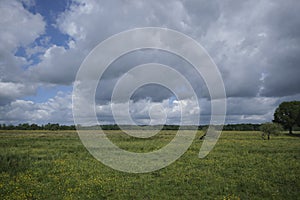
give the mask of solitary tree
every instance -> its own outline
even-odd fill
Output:
[[[202,140],[204,139],[207,133],[208,129],[208,127],[206,126],[202,128],[203,134],[199,139]]]
[[[285,102],[281,103],[277,109],[276,109],[274,114],[274,118],[273,122],[279,123],[280,124],[286,129],[288,129],[290,134],[292,134],[293,127],[296,125],[300,126],[300,101],[293,101],[289,102]]]
[[[282,128],[279,124],[275,123],[265,123],[260,126],[260,130],[262,131],[262,138],[265,139],[265,135],[267,135],[268,140],[270,139],[270,135],[272,134],[276,134],[275,135],[279,133],[282,129]]]

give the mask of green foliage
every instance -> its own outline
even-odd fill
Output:
[[[19,124],[15,126],[11,124],[7,126],[6,124],[0,124],[0,130],[50,130],[54,131],[59,130],[75,130],[75,126],[73,125],[67,126],[69,125],[60,125],[57,123],[53,124],[49,123],[48,124],[39,126],[39,125],[34,123],[30,125],[29,123],[22,123],[24,124]]]
[[[274,117],[274,122],[279,123],[285,128],[289,130],[290,133],[292,133],[293,127],[296,125],[300,126],[300,101],[293,101],[289,102],[285,102],[281,103],[277,109],[275,110]]]
[[[259,131],[260,124],[253,124],[247,123],[249,124],[230,124],[224,125],[223,130],[234,131]]]
[[[203,159],[197,158],[202,141],[196,140],[182,157],[172,164],[165,168],[151,173],[139,174],[133,174],[116,171],[100,163],[91,156],[81,143],[75,131],[41,131],[0,131],[0,199],[88,199],[299,199],[300,178],[300,138],[284,135],[280,135],[267,143],[261,140],[258,132],[227,132],[223,132],[213,151]],[[117,145],[132,152],[147,152],[161,147],[168,143],[175,135],[177,131],[163,131],[157,135],[148,139],[138,139],[130,137],[120,131],[105,131],[111,140]],[[204,134],[201,130],[196,137]]]
[[[270,139],[270,135],[272,134],[274,135],[278,135],[282,129],[281,125],[280,125],[276,123],[265,123],[260,126],[260,130],[264,133],[262,135],[263,139],[266,134],[268,136],[268,140]]]
[[[50,123],[43,125],[42,125],[24,123],[16,126],[12,125],[7,126],[6,124],[0,124],[0,130],[54,130],[52,131],[61,130],[75,130],[75,125],[61,125],[57,123]],[[223,130],[232,131],[259,131],[259,128],[260,124],[253,124],[247,123],[249,124],[228,124],[223,126]],[[162,130],[178,130],[179,128],[182,130],[194,130],[198,127],[198,130],[202,130],[206,129],[209,125],[192,126],[188,126],[170,125],[165,124],[164,126],[163,124]],[[120,127],[116,124],[108,124],[106,125],[100,125],[101,129],[104,130],[120,130]],[[137,126],[133,125],[124,125],[121,127],[130,130],[135,130],[133,129],[140,130],[142,126],[137,128]],[[77,128],[89,130],[90,129],[96,129],[100,127],[98,126],[85,126],[77,125]],[[161,125],[154,125],[150,127],[150,128],[154,130],[159,130],[161,129]],[[149,126],[147,126],[147,129],[149,129]]]

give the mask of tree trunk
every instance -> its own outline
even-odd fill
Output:
[[[292,127],[289,127],[289,134],[293,134],[292,131]]]
[[[268,134],[268,140],[270,140],[270,134]]]

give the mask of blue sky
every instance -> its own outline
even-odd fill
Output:
[[[0,4],[0,92],[0,123],[15,124],[28,122],[41,124],[51,122],[66,124],[72,124],[72,90],[76,74],[83,60],[94,47],[110,36],[129,29],[152,26],[169,28],[183,33],[193,38],[203,46],[216,64],[224,81],[227,98],[227,123],[260,123],[272,120],[274,109],[283,101],[300,100],[300,66],[299,58],[300,52],[300,20],[298,16],[300,5],[298,1],[289,0],[284,2],[267,0],[263,1],[204,1],[187,1],[175,0],[170,2],[158,1],[149,1],[69,0],[65,1],[41,0],[2,0]],[[96,111],[101,123],[115,123],[111,111],[111,97],[114,86],[119,78],[134,66],[150,62],[158,62],[172,67],[188,78],[197,94],[200,105],[202,124],[208,123],[211,102],[204,82],[184,60],[169,53],[152,50],[132,52],[116,60],[105,73],[105,77],[99,84],[96,96]],[[131,111],[132,117],[140,123],[149,123],[149,109],[160,104],[168,116],[167,122],[173,124],[178,123],[180,113],[177,106],[181,103],[192,113],[198,109],[195,102],[188,97],[179,103],[171,92],[155,86],[146,86],[139,89],[132,98]],[[154,123],[161,123],[161,115],[154,119]],[[120,102],[118,106],[123,110],[125,105]],[[191,120],[196,116],[190,115]]]
[[[63,46],[64,48],[68,48],[67,42],[70,40],[70,36],[61,32],[57,27],[56,20],[60,14],[62,14],[69,7],[70,1],[64,1],[42,0],[36,0],[29,4],[26,1],[22,3],[23,7],[33,14],[39,14],[42,16],[45,23],[45,32],[37,38],[28,46],[35,47],[37,46],[42,47],[49,48],[49,46],[54,44],[58,46]],[[66,93],[70,93],[72,90],[72,86],[64,85],[55,85],[51,86],[41,86],[37,87],[36,91],[33,95],[27,96],[21,99],[40,103],[44,102],[53,97],[60,91]],[[43,52],[36,53],[32,55],[26,55],[26,47],[20,46],[17,50],[15,54],[16,56],[25,57],[26,59],[31,61],[30,64],[21,66],[26,70],[32,65],[39,63],[40,61],[39,57]]]

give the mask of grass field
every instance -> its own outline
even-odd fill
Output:
[[[1,131],[0,136],[0,199],[145,199],[294,199],[300,199],[300,137],[293,137],[285,135],[271,137],[270,141],[262,140],[259,132],[224,132],[212,152],[205,159],[199,159],[198,154],[202,141],[196,140],[185,154],[174,163],[163,169],[151,173],[141,174],[133,174],[116,171],[104,165],[93,158],[84,147],[78,137],[76,132],[68,131],[53,132],[49,131]],[[109,131],[108,135],[119,146],[130,151],[143,152],[159,148],[171,140],[174,135],[175,131],[164,131],[150,139],[134,139],[124,135],[119,131]],[[203,133],[199,132],[199,136]]]

